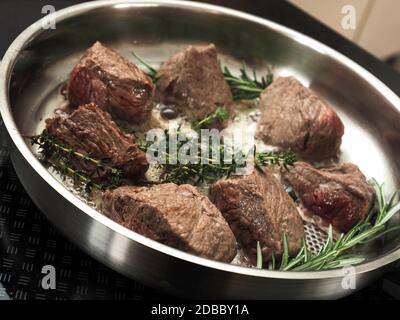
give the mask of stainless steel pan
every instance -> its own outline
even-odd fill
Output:
[[[96,40],[103,41],[126,55],[133,49],[151,62],[158,63],[188,44],[214,42],[221,53],[221,59],[235,67],[242,59],[261,70],[268,63],[274,65],[276,74],[295,74],[334,106],[344,121],[346,129],[342,147],[342,159],[357,163],[366,175],[386,182],[387,191],[392,191],[396,185],[400,185],[400,99],[376,78],[358,65],[339,53],[308,37],[272,22],[239,12],[211,5],[173,1],[96,1],[75,6],[59,11],[56,18],[56,29],[44,29],[40,21],[27,28],[13,43],[3,58],[0,76],[0,96],[1,114],[13,143],[12,160],[19,177],[35,203],[67,237],[91,255],[119,272],[143,282],[186,297],[262,299],[260,298],[338,298],[354,292],[342,286],[343,270],[316,272],[279,272],[246,268],[203,259],[168,247],[128,230],[105,217],[77,198],[52,176],[35,157],[22,135],[35,133],[42,129],[44,118],[62,103],[58,90],[81,53]],[[400,234],[395,234],[367,249],[368,262],[355,267],[357,290],[378,277],[400,257]]]

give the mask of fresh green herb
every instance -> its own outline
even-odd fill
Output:
[[[102,160],[96,159],[88,155],[76,151],[63,145],[45,130],[41,134],[31,137],[30,138],[32,145],[38,145],[42,161],[47,162],[62,173],[71,176],[74,181],[79,181],[84,184],[85,190],[89,191],[93,186],[97,189],[104,190],[109,188],[113,188],[120,185],[123,172],[120,168],[116,168],[107,164]],[[91,174],[84,171],[74,168],[73,160],[76,159],[94,166],[96,170]],[[102,184],[97,183],[93,180],[99,180],[93,177],[97,173],[97,178],[101,176]]]
[[[229,114],[228,110],[224,107],[218,107],[213,113],[206,117],[201,120],[196,120],[192,122],[192,127],[194,130],[198,130],[207,126],[215,123],[220,121],[221,122],[229,119]]]
[[[283,270],[287,267],[289,260],[289,249],[288,240],[285,232],[283,235],[283,241],[282,239],[283,247],[283,252],[281,260],[281,264],[279,270]]]
[[[271,260],[268,265],[268,269],[271,270],[275,270],[275,266],[276,260],[275,262],[275,257],[274,253],[272,253]]]
[[[147,70],[146,74],[154,81],[158,80],[157,79],[157,70],[149,65],[149,64],[136,53],[132,51],[132,55],[144,66]]]
[[[245,166],[236,162],[237,157],[232,156],[232,160],[231,163],[224,163],[222,159],[224,159],[224,146],[219,146],[219,149],[215,150],[213,144],[208,144],[208,156],[212,155],[219,154],[219,159],[210,157],[206,159],[209,163],[201,163],[202,159],[204,161],[201,157],[201,153],[202,145],[197,150],[196,159],[188,163],[169,164],[169,163],[162,165],[164,170],[163,177],[163,182],[172,182],[178,184],[182,184],[190,182],[196,185],[204,183],[212,183],[223,177],[229,176],[237,169]],[[177,145],[179,149],[182,145]],[[180,142],[183,146],[184,142]]]
[[[177,184],[181,184],[191,182],[197,185],[204,183],[210,184],[224,177],[230,177],[235,171],[245,167],[246,164],[236,162],[235,157],[233,157],[230,163],[219,162],[215,159],[209,158],[209,163],[201,164],[203,163],[192,163],[172,165],[164,165],[164,173],[163,178],[164,182],[173,182]],[[264,162],[262,166],[273,165],[282,165],[287,166],[293,163],[283,162],[292,157],[283,152],[282,153],[278,153],[273,156],[271,152],[269,155],[271,162]],[[223,156],[223,148],[221,148],[221,160]]]
[[[225,79],[229,85],[233,94],[234,100],[250,100],[255,99],[259,97],[261,92],[273,82],[273,74],[270,69],[267,75],[263,76],[258,80],[256,72],[253,67],[253,74],[252,78],[248,73],[245,63],[243,63],[240,72],[240,76],[234,76],[227,66],[224,66],[223,71]]]
[[[195,140],[188,137],[186,141],[183,139],[179,139],[176,146],[178,151],[184,145],[188,143],[197,143],[196,153],[189,163],[180,163],[176,156],[172,155],[169,149],[171,135],[167,129],[164,133],[166,150],[164,155],[165,163],[157,165],[163,170],[162,179],[163,182],[172,182],[178,184],[191,183],[197,185],[204,183],[212,183],[221,178],[230,176],[239,169],[243,169],[247,166],[246,162],[241,160],[246,159],[244,152],[230,149],[223,145],[214,146],[213,143],[203,144],[204,141],[199,140],[200,136],[195,137]],[[257,168],[270,165],[280,165],[286,167],[293,164],[296,160],[295,155],[290,151],[279,152],[275,153],[271,152],[258,152],[254,150],[254,161]],[[143,151],[152,151],[157,152],[160,150],[151,150],[150,144],[142,142],[138,144]],[[175,135],[184,134],[179,127]],[[207,159],[202,156],[205,154],[209,155]],[[208,163],[203,163],[205,159]],[[227,159],[225,155],[229,155]],[[169,161],[172,159],[177,161]]]
[[[71,177],[75,183],[79,182],[83,183],[85,192],[89,192],[93,189],[91,188],[93,187],[99,190],[105,190],[106,188],[104,185],[96,183],[88,177],[87,173],[83,171],[74,169],[67,164],[69,162],[64,159],[60,158],[56,160],[48,160],[49,165],[50,164],[63,175],[67,175]]]
[[[400,225],[396,225],[388,228],[387,224],[400,210],[400,202],[395,203],[395,201],[398,191],[393,194],[390,200],[386,200],[384,193],[383,186],[378,184],[374,179],[372,183],[376,191],[376,195],[378,204],[377,212],[371,211],[367,218],[360,222],[345,234],[341,234],[336,241],[334,239],[332,226],[329,227],[326,242],[323,248],[316,254],[312,254],[308,248],[304,239],[303,245],[298,254],[294,258],[289,258],[288,245],[288,241],[285,234],[283,238],[283,252],[281,264],[279,270],[284,271],[311,271],[333,269],[362,263],[366,258],[362,255],[352,254],[346,253],[351,249],[358,245],[374,240],[389,232],[400,229]],[[275,263],[270,263],[270,269],[275,269]]]
[[[260,167],[270,165],[280,165],[286,168],[290,165],[291,165],[298,160],[297,159],[295,153],[291,152],[290,150],[283,152],[257,152],[255,147],[254,149],[255,151],[255,162],[256,166]]]
[[[223,66],[223,71],[224,77],[230,87],[234,100],[250,100],[258,98],[261,92],[268,86],[273,82],[273,74],[269,67],[268,72],[265,76],[262,76],[259,80],[254,67],[252,71],[252,76],[249,75],[246,64],[243,62],[240,71],[240,75],[238,76],[233,75],[233,74],[227,66]],[[132,55],[146,68],[146,72],[155,82],[157,79],[157,70],[149,65],[147,62],[136,53],[132,51]]]
[[[261,248],[260,243],[261,242],[257,241],[257,265],[256,263],[257,268],[262,269],[263,265],[263,261]]]

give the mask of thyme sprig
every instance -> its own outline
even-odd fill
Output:
[[[197,120],[193,121],[191,125],[194,130],[198,130],[207,126],[215,123],[221,121],[228,120],[230,115],[226,107],[218,107],[215,111],[206,117],[200,120]]]
[[[89,155],[84,154],[73,149],[66,147],[45,130],[43,130],[41,134],[30,137],[31,145],[38,145],[42,161],[47,162],[63,174],[71,176],[73,180],[82,182],[86,191],[90,191],[92,187],[101,190],[112,188],[120,185],[123,174],[123,170],[109,165],[104,160],[96,159]],[[74,168],[72,159],[77,159],[95,166],[96,170],[90,174],[88,172]],[[94,174],[97,174],[97,178],[101,176],[102,184],[95,182]]]
[[[281,262],[278,269],[282,271],[312,271],[332,269],[359,264],[366,260],[366,257],[360,254],[347,253],[357,246],[376,239],[389,232],[400,229],[400,225],[397,224],[391,227],[387,226],[388,222],[400,211],[400,202],[395,203],[395,201],[398,191],[394,192],[388,201],[385,196],[383,185],[376,182],[376,180],[370,181],[375,188],[377,201],[377,210],[371,210],[370,214],[365,219],[361,221],[345,234],[341,234],[335,242],[333,230],[331,224],[329,227],[325,244],[317,254],[312,254],[308,248],[305,240],[303,240],[303,244],[297,255],[293,257],[289,257],[288,241],[286,234],[283,235],[283,252]],[[277,269],[276,263],[272,260],[269,264],[269,269],[273,270]],[[258,256],[262,251],[257,249],[257,261],[263,258]]]
[[[197,185],[203,183],[210,184],[224,177],[230,177],[239,169],[244,169],[247,164],[239,163],[232,157],[231,163],[218,162],[211,158],[207,160],[211,161],[205,164],[199,163],[193,163],[173,165],[164,165],[164,174],[163,178],[165,182],[173,182],[179,184],[190,182],[192,182]],[[293,157],[291,152],[282,152],[274,154],[270,152],[268,155],[268,161],[263,161],[262,165],[256,162],[257,166],[280,165],[287,166],[293,164]],[[257,153],[256,158],[264,158],[264,153]],[[223,156],[223,150],[221,147],[221,160]]]
[[[286,168],[290,165],[292,165],[297,159],[295,153],[289,150],[282,152],[257,152],[255,147],[254,149],[255,151],[255,162],[256,166],[260,167],[270,165],[278,165],[282,166]]]
[[[68,161],[66,161],[61,159],[55,160],[50,160],[49,158],[48,163],[50,164],[63,175],[67,175],[71,177],[75,183],[79,182],[83,183],[84,189],[87,193],[91,191],[93,187],[99,190],[103,190],[107,189],[105,185],[96,183],[91,179],[89,178],[88,174],[81,170],[78,170],[74,169],[68,165]],[[65,176],[63,176],[63,179],[65,179]]]
[[[144,151],[154,151],[159,156],[158,152],[163,152],[164,159],[164,163],[156,165],[162,170],[161,178],[163,182],[172,182],[178,184],[191,183],[197,185],[204,183],[212,183],[221,178],[230,176],[240,169],[245,169],[248,164],[243,159],[247,158],[245,153],[240,150],[235,150],[222,144],[215,146],[211,143],[206,144],[201,140],[200,135],[191,136],[184,133],[179,126],[175,133],[171,134],[168,130],[164,130],[164,138],[165,150],[161,151],[157,149],[153,149],[148,143],[140,142],[139,147]],[[296,156],[291,151],[275,152],[257,152],[254,147],[254,163],[257,168],[270,165],[280,165],[286,167],[293,164],[296,160]],[[177,139],[176,144],[176,150],[180,150],[183,146],[192,143],[196,144],[196,154],[187,162],[180,162],[175,153],[170,152],[170,140],[173,135],[186,137],[186,139]],[[206,153],[207,158],[203,157]]]
[[[224,76],[231,89],[233,96],[234,100],[250,100],[258,98],[263,90],[270,85],[273,81],[273,74],[269,67],[269,69],[267,74],[258,79],[255,69],[253,67],[252,78],[249,74],[246,65],[243,61],[240,71],[240,76],[234,76],[233,74],[227,66],[224,66],[223,71]]]

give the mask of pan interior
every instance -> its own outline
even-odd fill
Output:
[[[341,161],[355,163],[369,179],[373,177],[380,182],[384,182],[388,194],[394,191],[396,186],[400,186],[400,158],[395,156],[400,152],[400,113],[373,84],[340,61],[340,56],[333,56],[322,47],[308,44],[303,39],[263,25],[214,11],[166,7],[158,8],[150,6],[138,8],[127,6],[115,6],[111,9],[97,8],[84,13],[58,22],[55,29],[43,30],[32,39],[19,54],[12,73],[10,96],[13,115],[21,134],[28,135],[39,133],[43,128],[45,119],[53,115],[54,110],[62,105],[64,101],[59,91],[82,52],[97,40],[102,41],[133,61],[131,54],[132,49],[156,67],[171,55],[189,44],[202,44],[212,42],[217,45],[222,63],[237,71],[242,60],[248,65],[255,66],[259,74],[267,73],[267,65],[273,65],[275,77],[282,75],[294,75],[332,105],[338,112],[345,125],[345,134],[343,139]],[[363,249],[370,259],[380,256],[398,247],[400,243],[400,234],[391,234],[384,239]]]

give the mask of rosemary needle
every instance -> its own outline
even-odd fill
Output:
[[[260,243],[261,242],[257,241],[257,268],[262,269],[263,265],[263,261],[261,248]]]
[[[147,74],[154,82],[157,78],[157,70],[149,65],[147,62],[136,53],[133,51],[131,52],[134,57],[147,69]]]
[[[224,77],[231,89],[234,100],[250,100],[258,98],[263,90],[269,86],[273,81],[273,74],[269,67],[268,73],[260,78],[260,81],[257,77],[255,69],[253,67],[253,74],[251,77],[248,73],[247,68],[245,63],[243,61],[240,71],[240,76],[234,76],[228,67],[224,65],[223,71]]]

